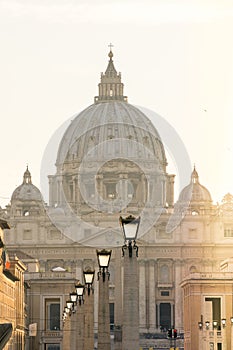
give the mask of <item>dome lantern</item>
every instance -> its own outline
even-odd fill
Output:
[[[191,175],[191,183],[195,184],[193,183],[199,183],[199,176],[196,170],[195,166],[194,164],[194,168],[193,171]]]
[[[26,171],[24,173],[23,180],[23,184],[30,184],[32,183],[31,178],[31,174],[29,170],[28,171],[28,167],[27,165]]]
[[[98,86],[99,90],[99,95],[95,97],[95,103],[114,100],[115,101],[122,101],[127,102],[127,97],[123,95],[124,84],[121,81],[121,73],[117,73],[113,61],[112,43],[108,46],[110,47],[110,51],[108,55],[109,59],[108,65],[106,70],[105,73],[101,73],[101,81]]]

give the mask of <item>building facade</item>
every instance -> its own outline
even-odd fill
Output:
[[[197,272],[192,272],[183,280],[182,285],[184,293],[184,318],[185,344],[185,349],[190,350],[198,349],[203,350],[207,349],[220,350],[232,349],[233,345],[233,292],[233,287],[232,283],[233,273],[232,257],[231,259],[224,260],[220,266],[220,271],[207,273]]]
[[[110,50],[107,69],[101,76],[98,96],[94,99],[94,104],[88,107],[75,118],[67,129],[61,141],[57,154],[55,174],[47,174],[49,179],[49,205],[45,204],[38,188],[32,184],[31,174],[27,168],[23,177],[23,183],[13,192],[10,204],[5,209],[11,228],[11,234],[6,239],[10,251],[19,250],[25,257],[24,261],[28,268],[27,277],[32,287],[28,290],[29,306],[29,323],[37,323],[37,335],[29,342],[34,342],[33,349],[68,350],[66,343],[68,331],[63,329],[61,318],[65,302],[76,281],[81,280],[84,267],[91,264],[97,272],[96,248],[109,248],[113,249],[110,266],[110,311],[111,323],[118,327],[122,326],[123,312],[123,276],[124,270],[120,247],[124,244],[118,221],[120,215],[126,216],[130,214],[141,217],[140,233],[137,242],[139,249],[139,325],[141,334],[152,334],[175,326],[182,335],[184,329],[182,281],[191,273],[205,273],[218,272],[222,261],[231,256],[233,241],[233,197],[229,194],[224,197],[220,205],[213,203],[209,191],[201,184],[195,167],[190,175],[190,183],[181,191],[178,201],[174,204],[174,174],[167,174],[167,162],[162,140],[148,117],[137,108],[129,104],[124,92],[120,74],[116,70],[113,63],[113,54]],[[98,292],[98,284],[95,278],[94,287],[94,325],[97,332]],[[32,269],[33,260],[37,267]]]
[[[22,350],[25,348],[26,340],[26,312],[25,293],[24,274],[26,267],[16,256],[10,257],[7,252],[4,236],[4,230],[8,230],[7,234],[9,234],[9,226],[6,220],[0,218],[0,251],[1,255],[0,274],[0,348],[7,350]]]

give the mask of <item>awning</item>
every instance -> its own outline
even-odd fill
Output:
[[[13,274],[12,274],[10,270],[6,269],[5,270],[4,268],[3,273],[6,277],[14,282],[19,281],[19,278],[17,277]]]
[[[4,348],[11,336],[13,328],[11,323],[3,323],[5,324],[0,324],[0,350],[2,350]]]
[[[6,220],[0,219],[0,227],[3,229],[10,229],[10,228]]]

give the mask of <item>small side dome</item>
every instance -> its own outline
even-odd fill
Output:
[[[207,203],[211,204],[212,203],[212,199],[210,193],[207,188],[200,184],[198,174],[194,165],[193,173],[192,171],[190,184],[183,189],[180,194],[178,201],[181,202],[190,201],[190,203]]]
[[[23,177],[23,182],[20,186],[16,188],[12,195],[11,200],[12,201],[18,200],[23,201],[42,201],[42,198],[40,190],[34,185],[32,183],[31,178],[31,174],[29,170],[28,169],[28,165],[27,167]]]
[[[223,197],[222,201],[222,205],[221,203],[220,208],[222,215],[227,216],[232,216],[233,212],[233,195],[229,193],[228,193]]]

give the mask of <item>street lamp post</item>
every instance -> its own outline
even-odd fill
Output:
[[[140,217],[136,218],[131,215],[125,218],[120,217],[120,223],[124,237],[124,241],[125,243],[122,249],[124,260],[124,282],[123,305],[123,316],[122,339],[122,349],[127,350],[134,350],[139,349],[139,275],[137,258],[138,254],[138,248],[136,242],[140,221]]]
[[[214,349],[217,344],[217,333],[218,325],[218,321],[214,320],[213,319],[212,328],[213,326],[214,340]]]
[[[207,348],[205,349],[209,349],[210,345],[209,344],[209,334],[210,322],[208,321],[205,322],[206,332],[206,344]]]
[[[201,321],[198,322],[199,334],[199,350],[202,350],[203,336],[203,322]]]
[[[90,269],[91,268],[88,268],[84,271],[83,271],[85,286],[86,284],[87,288],[85,288],[85,296],[87,293],[87,297],[85,298],[84,311],[84,350],[90,350],[94,349],[94,332],[93,328],[94,324],[94,298],[92,285],[94,279],[95,271]]]
[[[103,350],[110,350],[111,346],[110,341],[110,328],[109,305],[109,275],[108,268],[112,250],[108,251],[104,249],[102,250],[97,250],[97,256],[99,267],[98,277],[99,285],[99,291],[98,314],[98,349]]]
[[[70,298],[66,303],[67,316],[69,316],[70,331],[68,336],[69,340],[70,347],[73,347],[76,341],[76,330],[75,317],[74,313],[75,311],[76,299],[77,297],[76,293],[70,293]],[[76,298],[75,298],[73,294],[75,294],[76,296]],[[66,346],[68,345],[67,343]]]
[[[231,326],[231,350],[233,350],[233,315],[231,318],[230,316]]]
[[[73,327],[73,323],[71,318],[71,314],[72,304],[71,300],[67,300],[65,304],[63,314],[63,335],[64,333],[63,345],[64,347],[69,348],[72,346],[72,334],[74,334],[72,331]]]
[[[77,305],[77,311],[75,315],[76,325],[76,349],[81,350],[85,349],[84,348],[84,317],[83,302],[84,284],[83,286],[80,282],[75,286],[77,297],[77,301],[76,299]]]
[[[222,336],[222,344],[223,342],[222,350],[226,350],[227,349],[226,338],[226,318],[222,318],[221,321],[222,326],[221,330]]]

